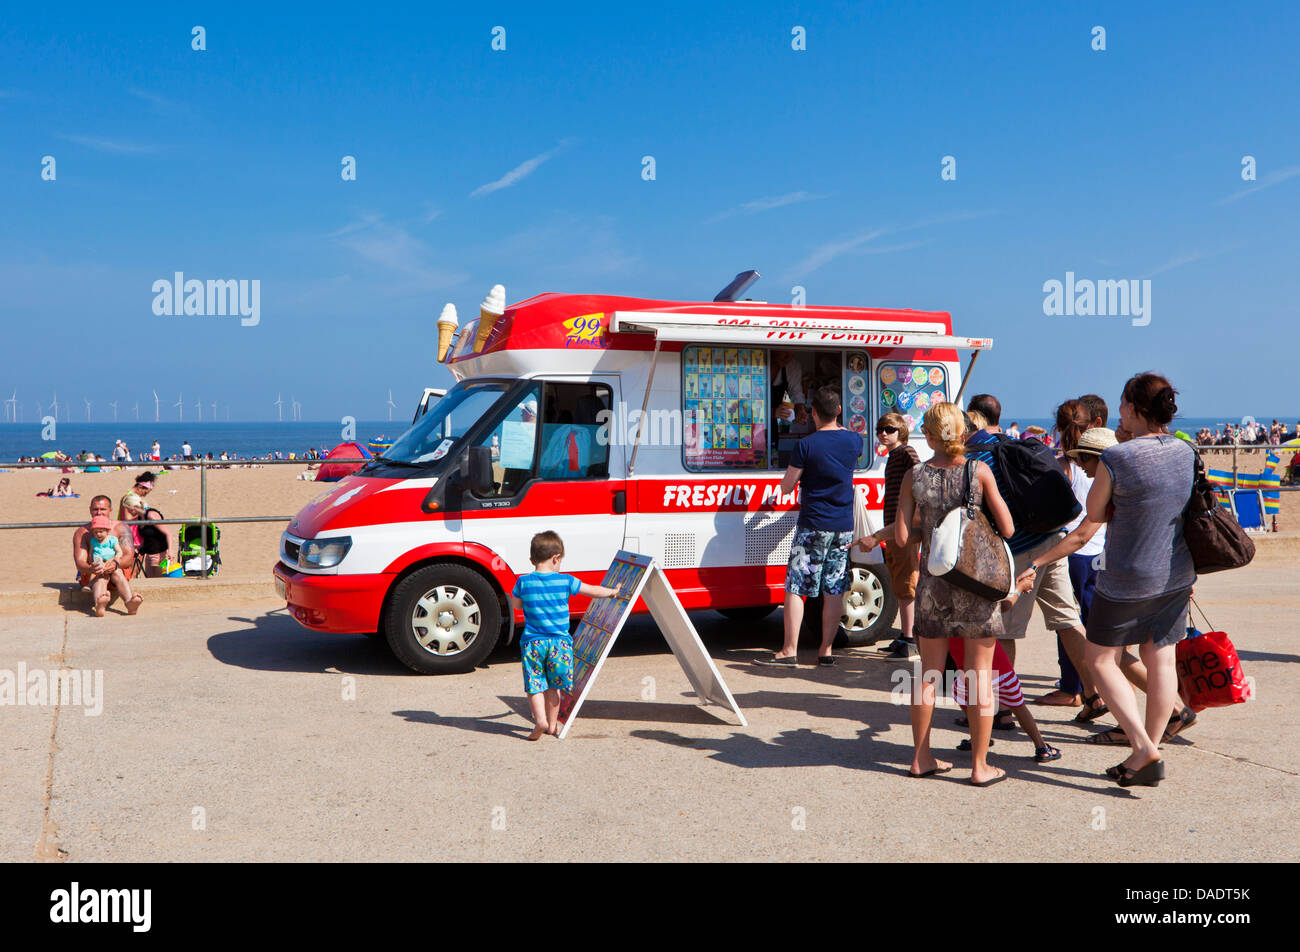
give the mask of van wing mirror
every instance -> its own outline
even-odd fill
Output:
[[[495,491],[490,447],[484,446],[474,446],[469,449],[468,466],[468,477],[469,487],[473,495],[480,498],[491,497]]]

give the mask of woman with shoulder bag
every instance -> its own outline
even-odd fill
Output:
[[[913,688],[911,719],[915,750],[909,774],[919,778],[950,770],[952,765],[935,759],[929,746],[936,686],[942,676],[949,637],[967,638],[966,663],[979,689],[966,713],[971,730],[972,768],[970,783],[985,787],[1006,778],[1005,771],[988,766],[986,759],[996,702],[991,689],[991,671],[996,638],[1004,632],[998,599],[986,598],[930,574],[928,563],[933,532],[950,512],[966,505],[973,490],[975,509],[985,508],[992,513],[994,526],[1004,539],[1014,533],[1013,521],[989,467],[981,461],[968,468],[964,453],[965,419],[954,403],[939,403],[926,412],[921,429],[935,455],[929,462],[917,464],[902,484],[895,523],[895,543],[905,549],[918,531],[912,528],[914,512],[920,516],[921,554],[914,627],[921,651],[922,683]]]
[[[1195,452],[1186,442],[1165,432],[1177,411],[1176,392],[1167,379],[1153,372],[1133,376],[1124,387],[1120,409],[1121,425],[1131,438],[1103,451],[1087,501],[1087,522],[1108,524],[1101,566],[1087,624],[1086,660],[1103,698],[1133,748],[1130,757],[1105,772],[1122,786],[1156,786],[1166,773],[1157,748],[1177,703],[1176,643],[1185,637],[1190,594],[1197,575],[1184,535],[1184,512],[1192,495]],[[1120,667],[1120,656],[1127,645],[1136,645],[1148,673],[1145,724],[1140,716],[1136,696]]]

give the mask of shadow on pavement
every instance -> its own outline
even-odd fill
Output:
[[[337,671],[352,674],[398,675],[420,676],[397,661],[383,641],[363,635],[344,635],[317,633],[302,627],[282,608],[254,618],[231,616],[230,621],[249,626],[209,636],[207,647],[213,658],[224,664],[255,670],[318,673]]]
[[[500,718],[510,717],[514,711],[476,717],[466,716],[441,716],[431,711],[404,710],[393,712],[394,716],[400,717],[410,723],[426,724],[443,727],[448,727],[480,733],[514,737],[526,736],[532,729],[531,719],[525,724],[516,724],[499,722]]]

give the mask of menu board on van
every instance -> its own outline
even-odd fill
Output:
[[[766,353],[763,349],[687,346],[682,353],[684,417],[683,422],[684,460],[687,469],[728,469],[763,468],[767,457],[768,381]]]

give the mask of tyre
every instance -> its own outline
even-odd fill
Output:
[[[471,671],[488,657],[500,637],[502,620],[497,594],[492,585],[479,573],[463,565],[442,564],[423,567],[402,580],[393,592],[383,619],[384,635],[394,655],[411,669],[424,674],[451,674]]]
[[[841,632],[848,645],[855,646],[871,645],[885,637],[892,627],[898,611],[898,605],[883,565],[849,565],[850,586],[844,595],[844,613],[841,623]]]
[[[773,605],[757,606],[721,609],[716,610],[722,615],[731,620],[739,622],[756,622],[770,615],[779,606]]]

